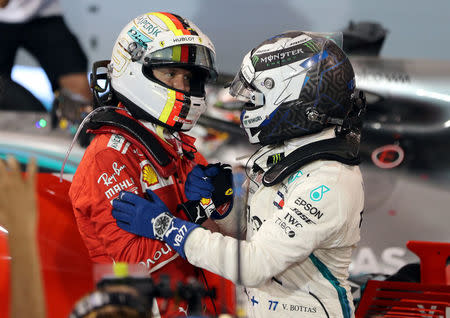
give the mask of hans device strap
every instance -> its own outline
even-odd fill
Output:
[[[143,145],[144,145],[155,159],[159,165],[163,167],[167,166],[171,163],[171,159],[166,151],[153,134],[149,133],[146,128],[142,126],[134,120],[113,110],[107,110],[95,114],[85,126],[89,129],[97,129],[103,126],[114,126],[124,130],[130,134]]]
[[[334,138],[319,141],[309,144],[295,150],[269,169],[264,175],[262,182],[266,187],[272,186],[277,184],[306,164],[318,160],[334,160],[349,165],[357,165],[360,163],[359,150],[359,145],[350,143],[343,138]]]

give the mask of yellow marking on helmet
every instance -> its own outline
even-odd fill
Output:
[[[172,110],[173,109],[176,98],[176,93],[174,90],[170,89],[168,89],[167,97],[167,101],[161,114],[159,118],[160,121],[164,123],[166,123]]]
[[[171,31],[177,36],[182,36],[184,35],[182,30],[178,29],[177,27],[171,19],[165,15],[161,13],[157,12],[152,12],[154,13],[150,13],[150,14],[155,16],[162,20],[169,29]],[[181,46],[177,45],[177,46],[172,47],[172,60],[176,62],[179,62],[181,58]],[[162,46],[166,45],[164,43],[164,41]]]
[[[181,45],[177,45],[172,47],[172,60],[176,62],[179,62],[181,58]]]
[[[157,12],[152,12],[154,13],[148,13],[155,16],[162,20],[166,25],[176,36],[180,36],[184,35],[182,30],[178,29],[171,19],[165,15],[161,13]]]

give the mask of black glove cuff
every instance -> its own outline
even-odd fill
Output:
[[[199,201],[188,201],[178,205],[177,210],[182,210],[188,218],[189,221],[200,225],[208,219],[208,216],[203,207],[201,206]]]

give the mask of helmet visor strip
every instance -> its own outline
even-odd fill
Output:
[[[198,68],[207,71],[208,77],[206,80],[213,81],[217,78],[217,73],[215,69],[214,53],[206,47],[197,45],[176,45],[155,51],[149,54],[144,57],[144,64],[145,64],[151,67],[160,67],[164,66],[171,67],[183,67],[194,70]]]
[[[242,72],[238,72],[233,80],[230,85],[229,90],[230,95],[238,99],[245,102],[249,102],[254,105],[255,109],[263,105],[264,105],[264,94],[258,91],[249,84],[247,82],[242,74]],[[249,108],[250,105],[246,104],[246,108]]]

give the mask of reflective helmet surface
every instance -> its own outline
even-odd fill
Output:
[[[247,134],[251,143],[270,144],[278,143],[289,139],[319,132],[324,128],[333,125],[339,125],[352,109],[352,96],[355,86],[353,69],[348,58],[338,45],[326,34],[298,31],[291,31],[273,37],[265,41],[248,53],[244,58],[240,70],[230,85],[230,94],[246,102],[241,115],[241,123]]]
[[[163,12],[151,12],[139,16],[126,25],[120,33],[115,43],[108,71],[112,89],[118,98],[136,118],[148,120],[171,129],[185,131],[191,129],[201,115],[206,109],[204,84],[218,77],[215,62],[215,49],[209,38],[196,26],[191,21],[174,14]],[[190,83],[190,92],[179,90],[168,86],[154,77],[152,69],[160,67],[184,68],[192,72]]]

